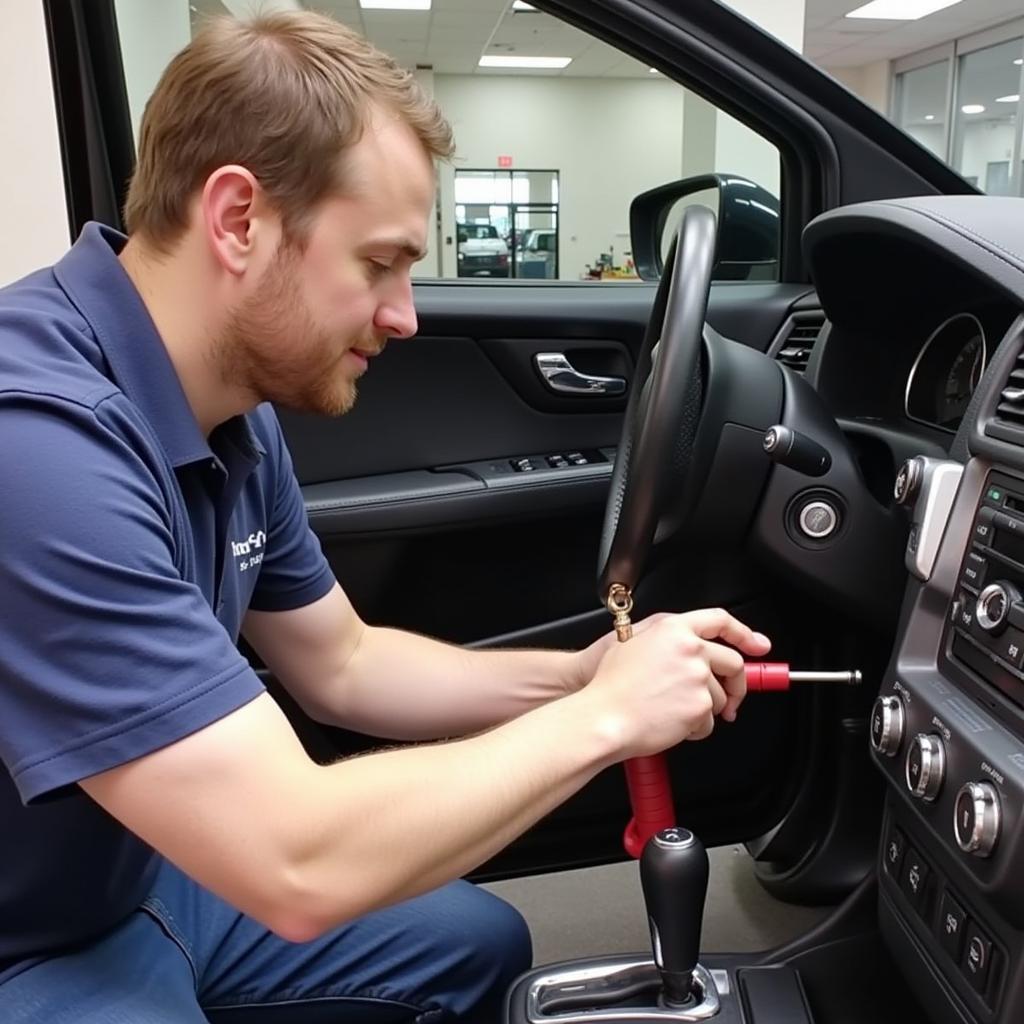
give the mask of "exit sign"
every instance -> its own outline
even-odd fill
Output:
[[[499,168],[511,168],[513,163],[512,156],[508,155],[499,155],[497,158],[497,163]]]

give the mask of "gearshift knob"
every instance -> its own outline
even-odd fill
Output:
[[[707,852],[699,839],[685,828],[669,828],[655,833],[644,847],[640,861],[640,877],[650,928],[655,963],[662,975],[664,1001],[677,1005],[685,1003],[691,995],[692,974],[698,960],[703,912],[709,873]]]

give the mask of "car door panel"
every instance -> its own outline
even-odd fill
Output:
[[[622,373],[630,382],[654,294],[654,286],[499,286],[429,284],[416,287],[421,333],[413,341],[392,343],[360,383],[360,398],[350,414],[333,421],[280,412],[311,519],[342,585],[366,619],[478,647],[580,648],[607,631],[611,622],[596,592],[596,555],[625,399],[563,397],[546,390],[532,360],[537,351],[564,351],[587,372]],[[792,701],[757,698],[739,723],[722,729],[708,744],[685,744],[669,756],[678,801],[710,843],[758,835],[785,813],[800,749]],[[621,770],[604,774],[479,872],[480,878],[599,862],[622,856],[620,835],[630,812]],[[805,285],[715,285],[708,319],[713,328],[767,350],[792,309],[810,291]],[[758,585],[747,573],[725,572],[710,552],[667,568],[640,599],[641,614],[660,608],[719,603],[737,608]],[[592,460],[585,466],[549,469],[543,456],[582,449]],[[371,741],[336,730],[326,730],[328,751],[362,749]],[[509,460],[532,455],[539,469],[515,473]],[[749,608],[760,623],[772,621],[770,608]],[[742,767],[753,759],[766,768],[752,775]]]
[[[430,283],[416,286],[422,332],[412,341],[391,343],[360,383],[360,396],[352,412],[335,420],[279,411],[312,523],[339,578],[366,617],[460,642],[481,642],[520,629],[542,630],[593,610],[596,600],[593,576],[604,506],[626,398],[560,396],[545,389],[532,361],[538,351],[551,350],[600,358],[585,369],[618,373],[630,381],[654,294],[653,286],[503,287]],[[767,349],[791,307],[809,292],[805,285],[715,285],[708,322],[723,332],[742,327],[747,343]],[[583,452],[589,464],[552,469],[545,460],[548,455]],[[529,456],[536,470],[516,473],[513,461]],[[556,628],[551,643],[570,643]]]

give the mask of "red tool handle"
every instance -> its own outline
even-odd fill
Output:
[[[625,831],[623,839],[625,851],[638,860],[648,839],[658,831],[675,826],[676,820],[670,781],[665,756],[657,754],[629,759],[624,762],[627,784],[633,815]],[[746,663],[747,692],[779,692],[788,690],[790,666],[786,663]]]
[[[746,664],[745,669],[747,688],[748,692],[781,692],[788,691],[790,686],[790,665],[786,663],[761,663],[754,662]]]

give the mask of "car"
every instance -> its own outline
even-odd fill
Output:
[[[496,228],[490,224],[461,224],[457,225],[458,253],[458,276],[463,277],[485,276],[496,277],[507,277],[509,272],[509,251],[506,242],[500,237]]]
[[[557,251],[558,235],[556,230],[551,228],[531,228],[524,232],[516,254],[517,275],[522,277],[557,278]]]
[[[817,678],[750,695],[736,723],[666,754],[678,824],[710,846],[745,844],[761,885],[779,900],[832,908],[812,930],[761,954],[704,954],[698,1012],[737,1022],[1012,1024],[1024,1019],[1024,828],[1024,249],[1024,201],[985,196],[839,83],[732,10],[707,0],[537,0],[535,6],[640,59],[758,132],[782,154],[776,253],[737,256],[725,270],[715,223],[696,204],[663,248],[663,230],[680,183],[632,208],[631,247],[642,281],[621,284],[418,280],[419,337],[380,356],[352,413],[334,422],[281,412],[311,520],[338,577],[365,618],[475,646],[582,646],[609,628],[618,605],[611,584],[629,585],[636,617],[657,610],[722,604],[773,637],[774,657]],[[116,226],[134,146],[111,5],[48,5],[71,226],[94,218]],[[508,1023],[636,1019],[638,1002],[651,1019],[668,1019],[650,949],[631,957],[598,956],[529,973],[509,994]],[[610,769],[473,875],[483,881],[623,861],[623,829],[633,812],[623,773]],[[700,927],[700,865],[689,859],[667,919],[657,882],[648,898],[670,949],[693,949]],[[373,745],[373,739],[318,726],[267,676],[312,756],[326,760]],[[662,845],[694,850],[681,830]],[[770,262],[765,280],[748,271]]]

